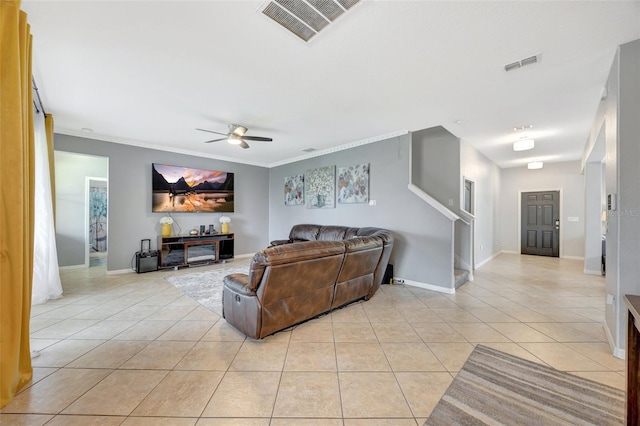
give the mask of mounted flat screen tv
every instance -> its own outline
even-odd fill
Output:
[[[203,213],[234,212],[234,174],[228,172],[175,166],[152,163],[152,212],[199,212]]]

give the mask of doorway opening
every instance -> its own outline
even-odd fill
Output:
[[[544,256],[559,257],[560,241],[560,191],[540,191],[536,192],[521,192],[521,254],[539,255]]]
[[[86,221],[87,223],[87,242],[86,246],[88,250],[89,267],[101,266],[105,266],[107,261],[108,245],[108,223],[107,219],[108,215],[108,180],[104,178],[90,177],[86,177],[86,183],[87,195],[85,204],[88,208]]]

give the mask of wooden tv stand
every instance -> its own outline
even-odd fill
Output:
[[[172,268],[175,269],[186,266],[197,266],[215,263],[223,262],[234,257],[234,233],[224,234],[219,233],[217,234],[193,235],[182,235],[167,237],[158,236],[158,265],[160,269]]]

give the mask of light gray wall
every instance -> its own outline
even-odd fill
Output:
[[[607,235],[606,292],[613,297],[613,303],[605,305],[605,318],[608,331],[616,352],[626,348],[627,309],[622,297],[626,294],[640,294],[638,253],[640,253],[640,193],[638,187],[640,180],[640,145],[637,138],[640,133],[640,39],[620,46],[613,63],[608,82],[608,95],[606,99],[606,110],[604,114],[606,146],[606,194],[617,194],[617,210],[607,212]],[[594,122],[599,123],[599,116]]]
[[[87,221],[85,217],[86,213],[85,207],[86,197],[86,177],[108,178],[108,158],[90,155],[83,155],[55,150],[54,155],[55,166],[56,204],[56,242],[59,266],[63,267],[81,265],[85,264],[86,243],[85,238]]]
[[[520,192],[544,191],[561,190],[560,208],[561,212],[560,226],[562,227],[560,246],[560,257],[584,258],[584,179],[581,173],[581,161],[576,161],[557,163],[545,163],[543,169],[529,170],[525,167],[521,167],[502,169],[500,177],[501,187],[500,203],[501,207],[501,240],[502,250],[520,253],[519,238],[520,230],[518,225],[520,197]],[[579,217],[578,222],[568,222],[567,217]]]
[[[460,169],[461,175],[474,180],[476,193],[475,206],[475,236],[474,240],[475,262],[476,267],[480,266],[501,250],[500,239],[500,216],[499,203],[501,190],[500,185],[500,168],[468,143],[462,142],[460,149]],[[462,179],[459,184],[462,185]]]
[[[460,201],[460,140],[443,127],[438,126],[431,128],[412,132],[411,136],[413,141],[412,172],[413,172],[412,181],[418,187],[455,213],[459,213]]]
[[[408,190],[409,176],[409,134],[277,167],[271,169],[269,179],[270,189],[269,214],[270,218],[269,235],[271,240],[287,238],[291,227],[300,223],[310,223],[326,225],[363,226],[374,226],[389,229],[394,233],[395,241],[391,262],[394,266],[394,275],[405,279],[447,288],[451,288],[451,226],[448,220]],[[376,200],[376,207],[365,204],[336,204],[336,209],[308,209],[304,206],[285,206],[283,187],[285,177],[302,174],[309,169],[327,166],[347,166],[369,162],[370,168],[370,199]]]
[[[107,271],[129,269],[134,252],[139,250],[141,239],[150,238],[155,249],[161,226],[158,221],[164,214],[151,212],[151,163],[159,163],[206,169],[221,170],[235,173],[235,212],[227,215],[231,217],[231,232],[235,232],[235,255],[252,254],[264,248],[268,242],[269,215],[264,206],[269,204],[269,170],[266,168],[142,148],[119,144],[56,134],[54,140],[56,150],[101,156],[109,158],[109,242]],[[172,213],[184,233],[200,225],[215,224],[218,229],[220,225],[218,220],[221,214],[205,213]],[[62,243],[57,251],[65,257],[66,246]]]
[[[585,183],[585,252],[584,269],[586,273],[595,274],[600,274],[601,270],[602,242],[602,188],[601,188],[603,168],[601,162],[586,163],[584,171]]]

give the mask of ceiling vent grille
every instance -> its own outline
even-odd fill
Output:
[[[306,42],[317,34],[359,2],[361,0],[266,0],[261,5],[258,10],[262,13]]]
[[[515,62],[510,63],[504,66],[505,71],[507,72],[515,70],[525,66],[531,65],[540,62],[541,55],[538,52],[538,54],[519,60]]]

